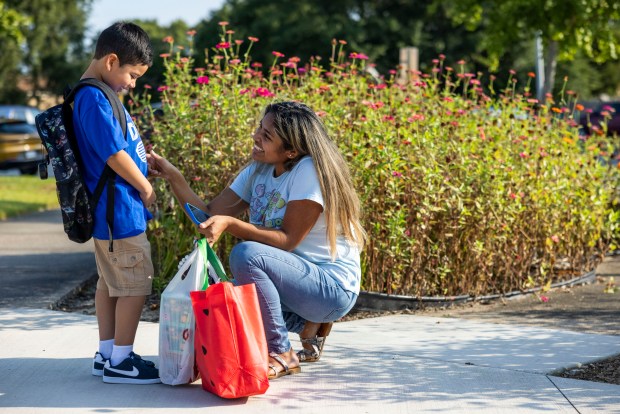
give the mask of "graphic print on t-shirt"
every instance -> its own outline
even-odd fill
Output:
[[[143,162],[147,162],[146,159],[146,151],[144,145],[140,139],[140,135],[133,121],[128,120],[127,129],[132,141],[140,140],[136,146],[136,152],[137,154]]]
[[[253,200],[250,206],[250,211],[251,221],[255,223],[262,223],[263,226],[270,228],[280,228],[282,224],[283,214],[278,212],[286,206],[286,201],[281,197],[281,193],[276,189],[266,192],[265,193],[266,187],[264,184],[259,184],[255,187]]]

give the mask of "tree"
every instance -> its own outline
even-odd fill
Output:
[[[136,89],[135,93],[140,93],[143,89],[144,85],[149,85],[155,89],[164,82],[164,69],[163,60],[160,55],[166,53],[170,53],[170,43],[164,41],[165,38],[171,38],[174,44],[181,45],[184,47],[189,47],[188,36],[189,27],[184,21],[180,20],[173,21],[169,26],[159,26],[155,20],[135,20],[134,22],[143,28],[149,36],[153,47],[153,64],[139,80]],[[179,52],[183,54],[190,53],[186,49],[181,50],[177,47],[173,52]]]
[[[23,37],[18,41],[20,52],[18,61],[16,53],[12,62],[1,61],[3,68],[18,68],[31,80],[31,90],[28,98],[33,98],[38,104],[42,91],[49,91],[57,94],[61,92],[65,85],[75,82],[79,77],[87,62],[88,57],[84,49],[84,35],[86,23],[92,0],[31,0],[27,1],[15,0],[5,0],[4,4],[11,10],[28,19],[28,24],[22,32]]]
[[[0,78],[2,81],[0,84],[0,102],[17,102],[24,98],[15,92],[15,88],[19,74],[19,62],[21,61],[22,53],[20,47],[23,43],[25,39],[24,32],[29,22],[28,17],[9,7],[2,1],[0,1],[0,44],[2,44],[2,52],[0,55]]]
[[[614,0],[461,0],[446,6],[449,15],[455,23],[463,24],[469,29],[478,29],[483,31],[484,35],[481,39],[493,66],[497,66],[500,59],[516,44],[524,42],[533,42],[538,33],[543,40],[544,48],[545,73],[544,94],[551,92],[555,79],[555,73],[558,60],[573,60],[579,51],[598,64],[611,59],[618,59],[617,51],[620,41],[617,30],[620,13],[620,3]]]
[[[382,73],[398,66],[399,48],[407,46],[419,47],[421,63],[429,62],[440,53],[452,56],[456,61],[476,51],[478,42],[476,33],[468,33],[463,27],[455,26],[445,15],[445,10],[441,6],[433,7],[433,0],[422,0],[414,2],[407,0],[310,0],[303,2],[290,2],[286,0],[275,0],[268,2],[260,0],[227,0],[221,9],[215,12],[198,26],[197,44],[204,48],[211,48],[218,42],[221,31],[217,23],[221,21],[228,21],[237,38],[257,37],[261,40],[253,47],[252,56],[263,63],[270,63],[272,58],[271,52],[275,50],[282,52],[288,57],[297,56],[306,62],[311,56],[319,55],[324,59],[331,57],[331,42],[334,38],[348,42],[347,51],[362,52],[369,56]]]

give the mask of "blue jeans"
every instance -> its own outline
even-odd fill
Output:
[[[352,292],[344,290],[337,282],[318,266],[292,253],[257,242],[241,242],[232,249],[229,260],[231,271],[237,285],[255,283],[259,301],[269,352],[283,353],[292,349],[288,336],[288,331],[298,333],[302,330],[306,320],[314,322],[329,322],[334,321],[347,314],[356,302],[357,295]]]

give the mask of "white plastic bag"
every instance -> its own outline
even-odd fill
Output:
[[[193,251],[180,262],[178,272],[167,286],[161,296],[159,327],[159,372],[162,383],[170,385],[179,385],[193,382],[199,378],[198,370],[195,366],[194,353],[194,344],[195,322],[189,291],[206,289],[209,285],[226,279],[221,263],[204,238],[198,241]]]

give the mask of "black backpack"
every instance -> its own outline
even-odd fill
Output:
[[[115,181],[116,173],[106,164],[96,187],[94,194],[90,194],[80,171],[83,165],[73,126],[73,109],[72,104],[79,89],[85,86],[91,86],[96,87],[102,91],[111,104],[114,116],[120,124],[125,138],[127,126],[124,109],[116,93],[107,84],[92,78],[82,79],[66,96],[63,103],[55,106],[37,115],[35,119],[37,129],[41,140],[47,151],[46,161],[38,167],[42,179],[47,178],[47,164],[51,163],[56,181],[57,194],[62,214],[64,229],[70,240],[80,243],[84,243],[92,238],[94,223],[94,212],[106,183],[108,184],[107,192],[106,220],[109,228],[110,240],[109,250],[113,252],[113,237],[114,205]]]

